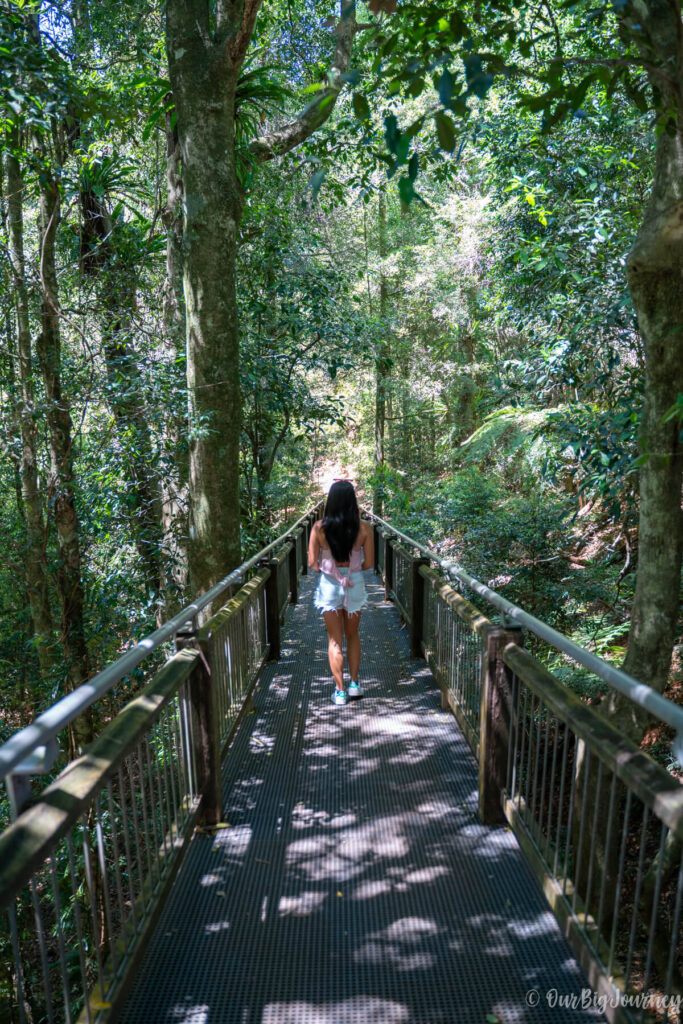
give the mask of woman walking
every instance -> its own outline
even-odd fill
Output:
[[[315,523],[311,532],[308,556],[308,567],[321,573],[314,597],[314,604],[323,614],[328,634],[328,656],[335,687],[331,701],[337,705],[346,705],[347,691],[344,686],[344,672],[343,638],[346,637],[347,657],[350,680],[348,691],[348,698],[361,697],[363,692],[358,680],[361,650],[360,639],[358,631],[361,611],[368,601],[362,572],[374,566],[374,541],[372,529],[368,523],[361,521],[355,490],[351,482],[345,479],[333,482],[327,497],[323,518]]]

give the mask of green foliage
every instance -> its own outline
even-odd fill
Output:
[[[564,440],[554,440],[554,446],[548,440],[546,425],[550,422],[554,422],[565,413],[562,409],[537,409],[521,407],[504,407],[488,415],[477,429],[461,445],[463,464],[482,467],[493,466],[497,473],[502,473],[509,484],[523,486],[527,483],[540,490],[544,487],[544,470],[551,457],[557,465]]]
[[[253,137],[282,123],[326,87],[332,39],[329,4],[266,1],[236,89],[235,128],[244,205],[238,279],[241,332],[243,546],[250,554],[307,503],[323,462],[343,464],[384,499],[387,514],[533,610],[616,658],[623,635],[630,576],[620,582],[624,543],[636,554],[637,460],[643,357],[624,280],[624,258],[639,222],[653,166],[654,127],[640,112],[646,97],[631,38],[616,30],[621,9],[511,7],[501,0],[480,7],[409,3],[376,19],[355,41],[354,67],[329,123],[300,149],[256,174],[247,152]],[[83,536],[87,632],[95,668],[154,624],[156,607],[139,551],[153,549],[169,569],[178,569],[184,539],[188,448],[209,423],[188,423],[184,355],[164,321],[166,233],[166,131],[174,126],[159,5],[108,1],[89,7],[90,25],[68,24],[59,5],[43,4],[38,47],[25,4],[1,8],[0,145],[17,149],[26,178],[25,210],[31,330],[39,331],[39,258],[35,228],[38,173],[48,165],[57,170],[64,202],[56,249],[63,320],[63,370],[75,425],[76,495]],[[3,422],[0,521],[8,564],[0,573],[0,657],[15,713],[45,702],[63,685],[63,665],[40,686],[24,588],[17,592],[25,533],[16,485],[18,440],[9,400]],[[17,396],[11,284],[4,237],[0,252],[0,312],[11,327],[2,370],[3,399]],[[143,468],[156,488],[174,482],[175,523],[161,539],[150,531]],[[385,462],[375,467],[375,366],[386,374]],[[39,475],[46,515],[49,462],[42,422],[46,397],[35,372]],[[55,613],[56,540],[48,515],[45,552]],[[102,231],[87,239],[83,196],[95,197]],[[377,199],[380,187],[386,199],[385,236],[380,240]],[[569,556],[590,547],[592,555],[580,570]],[[84,275],[88,252],[97,266]],[[668,415],[681,420],[680,402]]]
[[[558,467],[570,469],[577,483],[578,494],[600,497],[606,514],[611,520],[633,526],[635,522],[637,507],[636,503],[637,437],[639,413],[626,402],[614,410],[601,408],[591,405],[576,405],[550,413],[548,418],[551,434],[562,444],[566,444],[561,459],[555,458],[549,460],[548,469],[551,479],[557,480]]]

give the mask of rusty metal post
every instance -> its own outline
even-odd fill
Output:
[[[379,575],[379,545],[380,537],[379,528],[376,523],[373,523],[374,547],[374,572]]]

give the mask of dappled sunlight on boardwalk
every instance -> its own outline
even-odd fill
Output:
[[[127,1024],[147,1021],[183,1024],[324,1024],[483,1023],[491,1013],[504,1022],[557,1022],[600,1019],[585,1010],[549,1009],[545,991],[578,995],[586,983],[508,830],[481,826],[477,816],[477,765],[451,715],[441,711],[436,687],[423,662],[410,662],[406,638],[394,608],[382,601],[379,586],[371,584],[371,606],[361,625],[364,648],[361,678],[367,696],[342,708],[332,706],[324,629],[310,604],[310,579],[287,622],[281,662],[266,668],[253,713],[246,716],[224,763],[226,829],[194,839],[121,1018]],[[535,988],[543,995],[539,1006],[528,1006],[526,993]]]

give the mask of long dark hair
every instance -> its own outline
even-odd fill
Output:
[[[355,490],[350,481],[336,481],[328,492],[322,524],[327,543],[336,562],[344,562],[350,560],[350,554],[360,530],[360,515]]]

